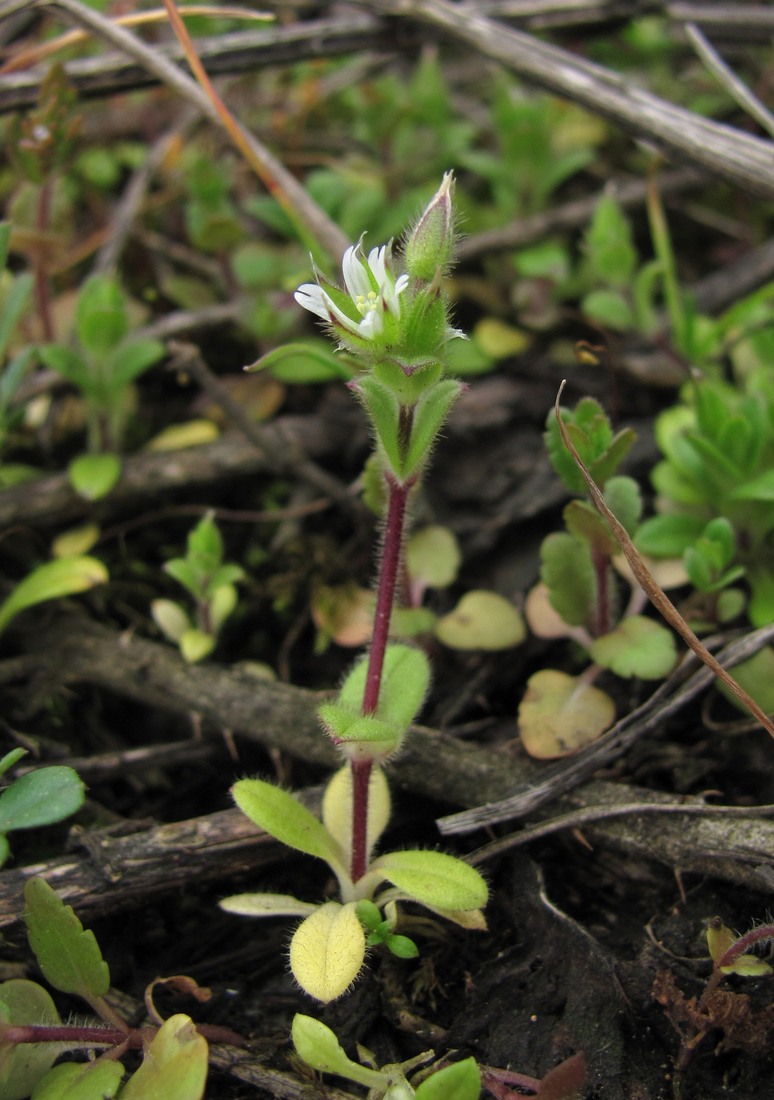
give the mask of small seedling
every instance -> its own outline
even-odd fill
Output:
[[[166,599],[153,600],[151,610],[154,620],[165,635],[178,646],[185,660],[192,664],[209,655],[216,645],[219,631],[236,606],[238,598],[236,583],[244,579],[244,572],[239,565],[223,562],[223,541],[214,519],[214,514],[210,511],[188,535],[186,557],[173,559],[165,564],[165,571],[185,588],[194,601],[193,616],[179,603]]]
[[[481,1087],[481,1074],[473,1057],[438,1069],[432,1068],[421,1073],[423,1079],[414,1086],[406,1075],[434,1058],[431,1050],[418,1055],[407,1062],[380,1067],[353,1062],[346,1054],[333,1031],[320,1021],[302,1014],[296,1014],[292,1027],[293,1044],[299,1057],[309,1066],[319,1072],[333,1074],[369,1088],[368,1100],[467,1100],[478,1100]]]
[[[61,375],[81,392],[86,406],[88,438],[88,451],[70,463],[69,476],[74,488],[87,499],[98,499],[110,491],[120,478],[121,464],[118,455],[122,447],[128,419],[133,406],[132,387],[135,380],[163,357],[166,349],[158,340],[132,336],[129,305],[125,294],[114,277],[107,275],[95,275],[85,282],[79,292],[75,316],[74,344],[51,343],[39,348],[39,356],[44,364]]]
[[[532,675],[518,712],[520,732],[527,751],[538,757],[556,757],[576,750],[602,733],[615,719],[612,700],[592,683],[601,668],[623,677],[662,678],[672,669],[676,656],[673,636],[663,625],[639,614],[645,598],[633,578],[630,596],[622,607],[619,575],[614,563],[620,552],[615,534],[589,499],[573,499],[564,510],[565,531],[547,536],[541,548],[541,582],[528,598],[525,612],[533,632],[546,638],[569,637],[587,652],[595,666],[576,677],[546,668]],[[593,478],[602,486],[608,506],[629,533],[637,530],[642,504],[636,481],[615,473],[635,440],[630,428],[614,434],[608,418],[595,400],[584,397],[573,411],[560,410],[564,426]],[[547,421],[546,442],[553,466],[571,492],[586,495],[586,482],[565,446],[553,410]]]
[[[71,907],[65,905],[43,879],[31,877],[25,887],[25,920],[31,945],[46,981],[60,992],[84,999],[102,1023],[98,1024],[63,1024],[52,997],[42,985],[26,979],[12,979],[0,984],[0,1094],[4,1100],[25,1100],[32,1095],[37,1100],[104,1100],[115,1096],[121,1100],[202,1100],[207,1076],[207,1040],[187,1015],[174,1015],[159,1028],[131,1028],[108,1004],[110,974],[93,933],[84,929]],[[95,1050],[108,1050],[110,1056],[96,1061],[53,1064],[63,1051]],[[117,1058],[127,1050],[142,1050],[145,1056],[139,1069],[122,1085],[125,1072]]]
[[[373,430],[386,503],[380,568],[370,649],[346,677],[335,701],[323,704],[318,711],[325,731],[347,761],[325,788],[321,821],[289,794],[259,779],[243,779],[234,786],[235,801],[254,823],[289,846],[325,861],[336,876],[341,899],[317,906],[288,896],[245,894],[223,900],[225,909],[247,915],[298,915],[304,918],[291,940],[290,966],[301,987],[322,1002],[341,996],[360,973],[371,936],[400,953],[406,946],[397,930],[397,901],[416,902],[465,927],[481,928],[488,889],[478,872],[458,858],[435,851],[397,851],[375,856],[373,851],[388,822],[391,798],[381,764],[398,751],[427,694],[431,670],[423,652],[409,645],[389,642],[393,606],[400,583],[407,505],[446,417],[462,386],[445,375],[446,345],[461,334],[451,326],[442,277],[450,265],[454,236],[452,178],[449,174],[406,238],[403,256],[405,271],[395,274],[390,246],[363,251],[362,241],[346,250],[342,263],[344,290],[317,274],[317,282],[300,287],[296,300],[321,319],[342,348],[361,362],[361,373],[350,385],[366,411]]]

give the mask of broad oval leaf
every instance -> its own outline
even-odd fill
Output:
[[[486,882],[477,870],[460,859],[445,853],[434,851],[409,850],[387,853],[375,860],[371,867],[414,901],[434,907],[451,910],[473,910],[482,908],[488,900],[488,888]]]
[[[341,870],[344,863],[342,851],[334,838],[317,818],[293,796],[273,784],[257,779],[243,779],[234,784],[232,793],[237,806],[259,827],[289,847],[324,860],[333,868]]]
[[[379,1087],[385,1084],[386,1074],[354,1062],[348,1057],[339,1043],[335,1033],[321,1021],[297,1012],[294,1018],[291,1033],[294,1046],[299,1057],[309,1066],[319,1072],[332,1073],[344,1077],[368,1087]]]
[[[461,552],[455,535],[450,529],[439,525],[430,525],[412,534],[407,545],[406,558],[412,585],[419,583],[424,587],[437,588],[444,588],[453,583],[457,576],[461,562]]]
[[[607,694],[583,681],[556,670],[544,669],[532,675],[527,682],[527,689],[519,707],[518,716],[519,731],[525,750],[536,759],[555,759],[572,753],[597,739],[612,723],[615,717],[615,706]]]
[[[109,453],[102,454],[84,454],[75,458],[68,467],[68,477],[72,486],[79,495],[89,501],[97,500],[107,495],[116,485],[121,475],[121,461],[117,455]]]
[[[180,1014],[168,1018],[155,1036],[146,1053],[142,1064],[121,1092],[121,1100],[200,1100],[204,1095],[208,1066],[208,1047],[205,1038],[198,1033],[193,1022],[188,1016]]]
[[[436,637],[444,644],[454,649],[496,651],[514,647],[524,640],[526,629],[520,612],[505,598],[494,592],[474,589],[463,596],[454,610],[440,619],[435,626]]]
[[[342,905],[333,901],[324,904],[302,922],[294,934],[290,946],[290,963],[293,974],[304,990],[317,999],[326,1003],[343,995],[356,979],[363,965],[366,947],[365,934],[357,916],[354,903]]]
[[[41,878],[33,877],[24,885],[25,919],[30,945],[47,980],[60,991],[78,995],[90,1002],[105,996],[109,988],[110,980],[109,971],[93,933],[85,929],[71,907],[64,904],[53,889]]]
[[[350,852],[352,844],[352,770],[349,763],[335,773],[327,785],[322,799],[322,819],[325,826],[338,843],[344,852]],[[369,780],[367,843],[367,859],[387,825],[391,810],[391,801],[389,787],[383,771],[376,763],[372,768]]]
[[[595,640],[590,649],[590,655],[595,662],[623,677],[637,677],[643,679],[661,679],[670,673],[676,661],[676,650],[674,638],[670,631],[661,624],[641,616],[630,616],[620,622],[615,630]]]
[[[60,1053],[55,1044],[20,1044],[10,1047],[0,1043],[0,1096],[5,1100],[22,1100],[29,1096],[34,1086],[48,1071]],[[61,1020],[50,994],[40,984],[24,979],[11,979],[0,984],[0,1022],[18,1024],[59,1024]]]
[[[52,766],[39,769],[19,777],[0,796],[0,832],[36,827],[57,822],[77,811],[83,804],[85,787],[76,772],[67,766]]]

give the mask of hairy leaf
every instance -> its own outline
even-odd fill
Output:
[[[258,779],[244,779],[236,782],[231,790],[237,805],[255,824],[287,846],[321,859],[334,868],[341,868],[343,863],[342,849],[322,823],[294,797],[277,786]]]
[[[304,920],[293,935],[290,948],[290,965],[295,978],[306,992],[317,999],[326,1003],[344,994],[358,976],[364,962],[366,946],[364,930],[357,916],[354,903],[343,905],[328,901]]]
[[[91,1002],[106,995],[110,982],[110,974],[93,933],[85,930],[71,907],[64,904],[53,889],[41,878],[33,877],[24,886],[25,908],[24,918],[27,926],[30,945],[47,980],[62,992],[75,994]]]
[[[372,863],[372,870],[377,871],[407,896],[423,904],[446,909],[474,910],[482,908],[488,900],[488,887],[482,876],[469,864],[453,856],[438,851],[399,851],[384,854]]]

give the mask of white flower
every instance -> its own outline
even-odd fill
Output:
[[[343,255],[342,270],[346,293],[333,288],[331,294],[319,284],[302,284],[295,293],[295,300],[302,306],[333,326],[365,341],[371,341],[383,334],[385,327],[385,317],[389,315],[397,321],[400,316],[400,296],[408,285],[408,275],[403,274],[396,279],[387,266],[391,247],[387,245],[371,250],[366,260],[361,247],[362,240],[356,245],[350,246]]]

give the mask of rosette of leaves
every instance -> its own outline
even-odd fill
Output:
[[[80,391],[85,403],[88,435],[88,453],[78,456],[70,465],[68,472],[73,488],[88,499],[98,499],[110,491],[120,478],[121,465],[117,452],[121,451],[127,422],[133,408],[133,382],[165,355],[164,345],[157,340],[134,335],[127,297],[114,277],[102,274],[93,276],[84,283],[78,294],[72,343],[52,343],[39,348],[39,355],[44,364],[61,375]]]
[[[527,597],[526,614],[533,632],[547,638],[570,637],[583,648],[594,663],[578,677],[546,668],[530,677],[518,714],[521,737],[530,755],[548,758],[571,753],[594,739],[612,724],[615,714],[611,698],[592,683],[601,668],[623,677],[657,679],[667,675],[676,661],[673,635],[661,624],[636,613],[642,603],[642,594],[635,584],[625,602],[615,561],[619,548],[609,524],[588,499],[575,499],[564,508],[565,531],[550,534],[541,545],[541,582]],[[560,410],[567,432],[594,480],[604,489],[605,501],[627,531],[633,533],[639,525],[642,505],[639,488],[633,479],[615,473],[635,440],[630,428],[614,434],[608,418],[596,401],[584,397],[574,410]],[[586,484],[570,453],[565,449],[553,411],[547,421],[546,442],[553,466],[571,493],[585,494]]]
[[[382,768],[375,762],[369,777],[366,872],[354,882],[351,876],[353,774],[348,764],[335,773],[325,789],[320,820],[290,794],[260,779],[242,779],[232,788],[236,803],[253,822],[289,847],[325,861],[338,881],[340,900],[317,905],[290,896],[259,892],[225,898],[220,905],[228,911],[248,916],[299,916],[303,918],[290,940],[290,966],[299,984],[314,997],[326,1003],[344,994],[361,972],[368,948],[381,944],[402,957],[413,954],[411,941],[396,933],[399,902],[414,902],[465,928],[485,929],[482,909],[489,895],[485,881],[473,867],[453,856],[436,851],[412,850],[375,854],[375,848],[390,819],[390,793]],[[367,657],[357,662],[346,678],[335,701],[321,706],[319,713],[326,730],[345,756],[384,760],[398,750],[424,698],[429,682],[429,666],[423,653],[407,645],[395,644],[388,647],[378,709],[372,714],[363,714],[361,706],[367,669]]]
[[[244,569],[233,563],[223,563],[224,549],[222,537],[214,519],[214,513],[208,512],[188,535],[185,557],[173,559],[165,564],[164,570],[187,590],[193,601],[192,613],[176,601],[165,599],[154,600],[151,605],[151,612],[155,622],[169,640],[178,645],[185,660],[192,664],[209,655],[215,647],[219,631],[236,606],[238,599],[236,584],[245,578]]]

